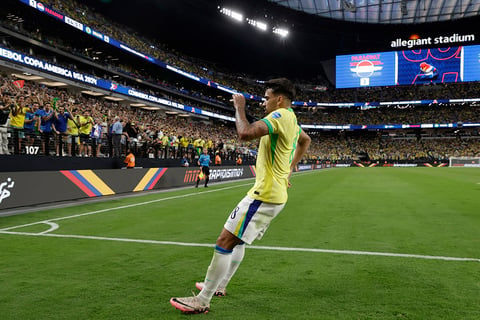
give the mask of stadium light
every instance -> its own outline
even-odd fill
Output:
[[[282,37],[286,37],[288,35],[289,31],[285,29],[274,27],[273,29],[273,33],[280,35]]]
[[[227,8],[221,8],[220,11],[221,13],[238,21],[241,22],[243,21],[243,15],[240,13],[234,11]]]
[[[247,18],[246,19],[247,23],[263,31],[266,31],[267,29],[267,24],[262,22]]]
[[[231,18],[240,22],[243,22],[244,18],[242,14],[238,12],[234,11],[230,9],[218,6],[217,8],[219,12]],[[265,31],[269,30],[267,23],[246,17],[245,19],[247,23],[260,30]],[[278,35],[284,38],[285,37],[289,34],[289,30],[277,27],[274,27],[271,29],[273,33]]]

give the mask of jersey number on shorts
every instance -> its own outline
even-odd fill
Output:
[[[240,208],[238,207],[236,207],[232,212],[230,216],[232,218],[230,219],[235,219],[236,215],[238,212]]]

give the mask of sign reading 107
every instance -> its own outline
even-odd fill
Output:
[[[25,154],[34,155],[38,154],[39,148],[38,146],[26,146],[25,148],[26,152],[27,153]]]

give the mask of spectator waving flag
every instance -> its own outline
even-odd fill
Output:
[[[17,80],[12,83],[16,86],[16,87],[20,89],[24,87],[25,81],[26,80]]]
[[[57,100],[58,102],[59,98],[54,98],[52,104],[52,106],[53,110],[57,110]]]

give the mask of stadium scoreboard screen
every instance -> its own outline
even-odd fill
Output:
[[[398,51],[343,55],[336,57],[336,88],[347,88],[402,85],[407,85],[472,81],[480,81],[480,45],[473,46],[458,46],[443,48],[435,48]]]

